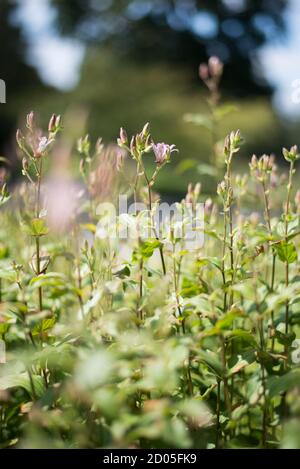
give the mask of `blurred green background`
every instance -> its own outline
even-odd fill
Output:
[[[92,137],[102,136],[106,142],[115,141],[121,125],[131,133],[138,132],[145,122],[150,121],[154,140],[176,144],[180,151],[159,181],[159,190],[164,194],[183,195],[187,182],[201,179],[205,192],[215,189],[210,177],[197,174],[197,165],[183,172],[184,160],[208,161],[211,150],[211,136],[208,130],[185,121],[183,116],[188,113],[208,114],[208,93],[198,76],[198,65],[212,55],[218,56],[226,64],[222,85],[222,102],[235,104],[237,110],[227,115],[218,129],[218,138],[223,139],[229,130],[240,128],[246,141],[238,165],[245,166],[252,153],[274,153],[279,155],[281,147],[299,143],[299,125],[300,105],[297,99],[298,78],[300,74],[298,19],[300,15],[300,4],[295,0],[217,0],[213,1],[187,0],[26,0],[20,1],[0,0],[0,41],[1,61],[0,78],[6,81],[7,103],[0,105],[1,128],[0,133],[1,154],[9,157],[12,163],[12,171],[15,175],[17,164],[14,141],[15,130],[23,120],[26,113],[32,109],[36,110],[45,126],[51,113],[67,114],[66,133],[76,139],[83,130],[83,124]]]

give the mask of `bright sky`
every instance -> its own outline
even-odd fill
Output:
[[[67,39],[58,38],[53,29],[54,12],[49,8],[48,0],[18,0],[20,4],[17,21],[21,22],[24,27],[25,32],[30,41],[30,60],[37,68],[43,80],[52,85],[64,90],[70,89],[78,83],[81,63],[84,57],[84,47],[78,42]],[[286,117],[300,116],[300,2],[299,0],[290,0],[290,5],[285,15],[288,27],[288,36],[284,39],[264,47],[259,56],[263,64],[265,73],[269,81],[275,86],[276,92],[274,98],[274,106]],[[299,90],[296,95],[299,99],[295,99],[295,87]]]
[[[30,51],[28,59],[32,64],[36,66],[41,77],[44,81],[60,89],[65,90],[73,88],[78,82],[80,75],[80,69],[82,61],[84,57],[84,47],[77,41],[57,37],[53,28],[53,21],[55,18],[55,12],[49,7],[48,0],[18,0],[20,6],[15,21],[22,24],[27,38],[30,44]]]

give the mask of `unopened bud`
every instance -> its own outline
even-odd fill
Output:
[[[288,162],[292,162],[296,161],[299,157],[298,149],[297,145],[293,145],[288,151],[286,148],[283,148],[282,152],[284,157]]]
[[[79,153],[83,154],[87,157],[89,156],[90,146],[90,140],[89,135],[86,135],[85,138],[81,138],[78,140],[77,147]]]
[[[143,128],[142,133],[142,134],[145,138],[149,136],[150,132],[150,124],[148,123],[147,122]]]
[[[50,133],[54,133],[56,129],[56,122],[57,118],[55,114],[53,114],[49,122],[48,126],[48,130]]]
[[[16,140],[19,147],[22,148],[23,144],[24,137],[20,129],[18,129],[16,133]]]
[[[194,193],[196,198],[200,195],[201,189],[201,183],[197,183],[195,186]]]
[[[22,160],[22,167],[25,172],[27,172],[29,165],[28,160],[24,157]]]
[[[54,114],[53,114],[50,120],[48,125],[48,129],[49,133],[57,133],[60,129],[61,115],[57,116]]]
[[[211,76],[217,78],[221,77],[221,76],[223,72],[223,64],[218,57],[213,56],[212,58],[211,56],[208,62],[208,66],[209,72]]]
[[[222,181],[222,182],[218,184],[217,188],[217,192],[219,196],[223,199],[225,199],[227,193],[227,189],[225,181]]]
[[[145,152],[148,152],[152,150],[152,146],[153,142],[150,134],[149,134],[146,139],[145,144]]]
[[[101,154],[101,153],[103,149],[103,141],[101,137],[97,139],[95,146],[95,150],[97,155]]]
[[[254,169],[258,168],[257,167],[257,157],[254,153],[251,159],[251,165],[253,168]]]
[[[31,111],[26,117],[26,125],[29,130],[32,130],[34,126],[34,122],[35,116],[33,111]]]
[[[204,82],[208,80],[209,76],[209,71],[208,67],[205,63],[201,63],[199,67],[199,76]]]
[[[118,140],[119,145],[127,145],[128,143],[128,137],[126,132],[124,128],[122,127],[121,127],[120,131],[120,135],[119,142]]]
[[[133,158],[136,159],[138,157],[137,140],[137,136],[133,136],[130,143],[130,151]]]

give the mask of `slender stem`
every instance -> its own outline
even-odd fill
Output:
[[[226,208],[224,205],[224,226],[223,239],[222,258],[222,275],[224,291],[224,301],[223,308],[224,312],[226,312],[227,306],[227,300],[226,283],[225,264],[226,249],[227,233],[227,219]]]
[[[29,378],[31,390],[32,392],[33,400],[37,400],[37,395],[33,379],[32,373],[30,369],[28,368],[27,367],[27,371]]]
[[[228,380],[226,376],[225,375],[223,379],[224,389],[224,399],[229,419],[231,415],[231,401],[230,397],[228,384]],[[224,371],[224,374],[226,374],[227,361],[226,356],[226,351],[224,338],[221,334],[221,355],[222,363]]]
[[[136,173],[135,178],[133,192],[134,198],[134,202],[136,208],[137,200],[137,192],[138,184],[140,169],[140,165],[141,164],[137,163]]]
[[[230,254],[231,282],[231,286],[233,285],[234,279],[234,263],[233,244],[233,225],[232,212],[232,208],[230,205],[229,212],[229,225],[230,249]],[[233,303],[233,291],[231,291],[230,298],[230,307]]]
[[[153,224],[153,229],[156,240],[159,241],[159,237],[155,226],[155,221],[153,217],[152,210],[152,189],[151,189],[154,182],[153,177],[150,181],[149,179],[144,166],[142,162],[141,165],[145,179],[147,185],[148,193],[148,201],[151,220],[152,226]],[[160,245],[159,249],[161,261],[162,266],[163,274],[166,275],[166,267],[162,245]]]
[[[36,204],[36,218],[40,218],[41,193],[42,168],[43,162],[42,158],[41,157],[39,161],[39,166],[37,169],[37,181]],[[40,250],[40,238],[41,237],[37,236],[35,237],[36,243],[36,265],[37,275],[39,276],[41,273]],[[43,309],[43,298],[42,287],[38,287],[38,292],[39,310],[42,311]]]
[[[40,252],[40,237],[38,236],[35,237],[36,245],[36,265],[37,275],[40,275],[41,271]],[[43,300],[42,287],[40,287],[38,288],[39,306],[39,310],[42,311],[43,309]]]
[[[264,180],[262,180],[262,184],[264,197],[265,213],[265,218],[270,238],[272,238],[272,237],[271,214],[269,200],[268,191]],[[276,263],[276,253],[274,249],[272,251],[272,261],[271,284],[271,292],[275,291],[274,290],[275,277]],[[272,352],[274,352],[275,344],[275,338],[274,334],[275,328],[274,315],[274,311],[271,311],[271,348]]]
[[[262,379],[263,397],[263,409],[262,432],[262,445],[264,449],[266,447],[267,435],[267,428],[268,408],[267,397],[266,380],[265,367],[262,360],[260,360],[261,372]],[[260,347],[262,352],[263,352],[265,348],[264,331],[264,323],[263,318],[260,318],[258,323],[258,327],[260,336]]]
[[[139,304],[137,312],[137,316],[142,322],[143,318],[142,304],[143,296],[143,258],[141,258],[139,265]]]
[[[220,448],[219,447],[220,432],[221,428],[220,421],[220,411],[221,395],[220,397],[221,391],[221,380],[219,379],[217,379],[217,398],[216,417],[217,421],[216,436],[216,449]]]
[[[76,246],[76,252],[77,282],[78,290],[79,290],[77,295],[80,308],[81,317],[83,320],[85,316],[84,313],[84,305],[82,295],[82,279],[80,261],[80,246],[79,239],[78,228],[76,225],[74,229],[74,234]]]
[[[294,169],[294,163],[292,160],[290,164],[289,176],[287,196],[285,216],[285,243],[289,242],[288,241],[288,220],[290,205],[290,201],[292,185],[292,180]],[[285,314],[285,333],[288,334],[289,330],[289,300],[286,301]],[[289,285],[289,265],[288,261],[286,261],[285,266],[285,284],[287,288]],[[285,352],[288,357],[288,346],[285,346]]]

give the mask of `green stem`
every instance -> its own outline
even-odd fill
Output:
[[[220,397],[221,391],[221,380],[219,379],[217,379],[217,398],[216,417],[217,421],[216,434],[216,449],[220,448],[219,447],[220,433],[221,428],[220,419],[220,415],[221,395]]]
[[[288,241],[288,220],[290,205],[290,201],[292,185],[292,181],[294,169],[294,162],[292,161],[291,160],[289,174],[288,188],[286,205],[285,220],[285,243],[289,242]],[[288,334],[289,330],[289,300],[286,301],[285,314],[285,333]],[[285,266],[285,286],[288,287],[289,285],[289,265],[288,261],[286,261]],[[288,346],[285,346],[285,353],[288,358]]]
[[[147,186],[148,192],[148,201],[151,220],[152,226],[153,224],[153,229],[156,240],[159,241],[159,237],[155,226],[155,222],[152,213],[152,192],[151,188],[154,182],[154,180],[153,179],[149,180],[144,166],[142,162],[141,164],[142,170],[144,175]],[[159,249],[161,261],[162,266],[163,274],[166,275],[166,267],[162,245],[160,245]]]
[[[40,158],[39,162],[39,166],[37,169],[37,184],[36,205],[36,218],[40,218],[41,193],[42,168],[42,158]],[[36,244],[36,267],[38,277],[41,273],[40,252],[40,240],[39,236],[35,236]],[[38,292],[39,310],[42,311],[43,309],[43,298],[42,287],[39,287]]]
[[[35,237],[36,243],[36,265],[37,275],[39,276],[41,272],[40,252],[40,240],[39,236],[37,236]],[[39,310],[42,311],[43,309],[43,298],[42,287],[40,287],[38,288],[38,292]]]

